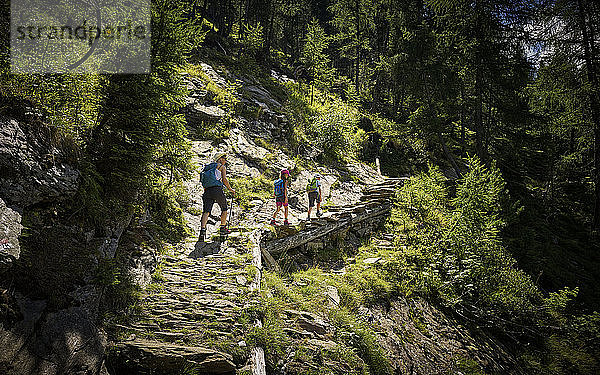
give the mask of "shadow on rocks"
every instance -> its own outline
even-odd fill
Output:
[[[188,256],[191,258],[198,259],[206,256],[216,254],[220,252],[221,246],[221,242],[206,242],[198,241],[195,245],[194,249]]]

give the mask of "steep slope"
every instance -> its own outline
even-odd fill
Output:
[[[397,373],[432,374],[465,371],[518,372],[518,366],[505,349],[493,340],[473,333],[422,299],[414,297],[389,301],[361,301],[355,297],[362,285],[353,283],[348,274],[368,274],[370,267],[381,266],[379,258],[351,256],[362,243],[371,243],[378,250],[392,245],[382,228],[398,179],[377,185],[386,179],[371,168],[358,162],[332,167],[313,163],[306,169],[286,153],[289,140],[282,130],[288,120],[285,115],[276,113],[284,108],[258,83],[237,77],[237,93],[246,93],[245,105],[262,109],[263,116],[250,120],[241,116],[227,134],[212,141],[192,139],[195,163],[200,166],[212,161],[217,154],[228,153],[229,176],[240,197],[235,201],[231,223],[233,231],[227,243],[197,243],[202,203],[202,189],[197,172],[185,185],[189,198],[183,213],[193,233],[182,243],[173,245],[171,252],[161,257],[159,272],[145,292],[136,317],[116,326],[115,349],[109,358],[109,372],[176,373],[186,370],[204,373],[250,373],[250,347],[259,346],[265,349],[268,373],[279,374],[335,373],[343,374],[368,372],[374,374]],[[188,122],[193,136],[198,126],[210,126],[226,117],[226,111],[201,92],[206,82],[192,78],[186,83],[190,91]],[[267,224],[274,209],[271,181],[283,167],[292,171],[290,207],[291,227],[271,229]],[[308,201],[303,189],[310,175],[317,171],[323,176],[326,214],[312,224],[303,223]],[[248,286],[256,271],[251,265],[250,248],[261,245],[269,270],[264,275],[261,293],[250,293]],[[224,90],[228,81],[209,65],[201,64],[204,74]],[[209,219],[209,237],[218,231],[218,206]],[[260,244],[252,243],[250,233],[260,232]],[[257,317],[264,326],[258,329],[251,324]]]

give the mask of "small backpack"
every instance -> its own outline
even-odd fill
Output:
[[[204,188],[207,188],[217,186],[221,186],[223,185],[222,181],[218,180],[216,176],[216,172],[218,163],[214,162],[208,164],[204,166],[203,170],[200,174],[200,180]]]
[[[318,190],[318,185],[317,178],[314,178],[307,184],[306,189],[309,192],[317,192]]]
[[[283,179],[279,179],[274,181],[274,192],[275,196],[279,197],[284,195],[284,193],[285,183]]]

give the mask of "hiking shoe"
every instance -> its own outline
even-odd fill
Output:
[[[200,231],[199,236],[199,240],[200,242],[204,242],[205,241],[206,233],[206,228],[202,228]]]
[[[308,215],[306,220],[309,222],[311,221],[311,217],[309,216]]]
[[[228,229],[226,225],[224,227],[223,224],[220,228],[220,234],[222,235],[226,235],[232,232]]]
[[[285,221],[284,219],[284,224],[282,225],[286,226],[290,224],[289,223],[287,219]]]
[[[321,217],[322,216],[322,212],[321,211],[317,211],[316,215],[318,216],[316,217]]]
[[[277,220],[273,219],[270,221],[270,225],[275,226],[276,225],[276,221]]]

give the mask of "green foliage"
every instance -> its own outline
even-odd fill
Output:
[[[103,288],[104,293],[103,300],[103,310],[114,310],[128,308],[132,307],[139,299],[141,295],[140,287],[134,283],[131,276],[126,269],[126,265],[122,263],[122,258],[114,259],[101,259],[96,270],[96,281],[99,286]]]
[[[149,196],[147,205],[148,211],[153,219],[154,229],[160,235],[160,239],[175,243],[180,241],[192,233],[188,226],[183,215],[183,211],[181,206],[184,200],[187,200],[187,193],[182,185],[177,184],[175,185],[160,185],[155,188]]]
[[[377,375],[385,375],[393,373],[389,361],[378,344],[376,336],[368,329],[366,324],[358,321],[344,310],[334,310],[330,316],[337,329],[335,335],[349,346],[355,348],[359,357],[364,360],[368,367],[370,374]]]
[[[399,190],[397,197],[397,207],[391,220],[396,232],[407,234],[409,249],[402,253],[396,263],[411,265],[417,273],[412,275],[414,290],[424,293],[451,305],[472,305],[479,309],[497,314],[526,315],[532,312],[535,304],[540,302],[540,295],[529,277],[520,270],[513,267],[515,262],[502,245],[500,231],[504,224],[501,218],[502,200],[505,193],[503,181],[498,170],[493,167],[487,169],[475,157],[468,160],[470,170],[458,184],[455,198],[448,198],[442,175],[433,167],[428,174],[413,178]]]
[[[45,123],[57,132],[57,138],[76,144],[76,155],[81,152],[81,148],[86,140],[90,130],[97,125],[98,117],[101,110],[101,95],[97,95],[102,89],[106,82],[106,76],[90,74],[83,75],[71,74],[58,74],[51,76],[18,74],[20,75],[11,74],[7,71],[0,70],[0,112],[18,114],[20,107],[30,107],[21,109],[38,113],[46,119]],[[59,141],[56,146],[61,146]]]
[[[259,22],[255,25],[249,24],[245,24],[242,26],[243,30],[241,38],[241,43],[246,53],[247,53],[256,58],[261,50],[264,42],[263,29],[262,25]]]
[[[251,346],[261,346],[265,351],[265,358],[267,362],[267,368],[274,368],[280,358],[284,358],[285,348],[289,340],[287,336],[283,331],[281,324],[281,319],[280,315],[282,311],[281,301],[269,297],[261,299],[260,305],[245,311],[245,319],[249,324],[253,324],[255,319],[261,319],[263,326],[261,327],[253,326],[250,330],[246,337],[247,343]]]
[[[367,372],[371,374],[391,374],[391,368],[389,362],[377,341],[375,335],[366,323],[361,321],[355,314],[356,309],[360,306],[362,287],[355,284],[355,280],[351,278],[342,280],[331,276],[318,269],[310,269],[310,270],[293,274],[290,280],[286,280],[272,273],[265,273],[265,288],[271,292],[281,310],[284,306],[291,306],[295,309],[312,312],[328,317],[329,321],[335,328],[335,340],[340,348],[336,351],[327,351],[322,355],[333,360],[343,359],[344,363],[351,364],[348,371],[354,374],[363,374]],[[325,293],[327,285],[335,286],[339,292],[341,302],[339,307],[331,308]],[[368,295],[368,290],[363,292]],[[352,347],[352,351],[347,350]]]
[[[266,201],[272,197],[273,193],[273,183],[263,175],[250,178],[231,178],[230,181],[231,185],[236,191],[236,203],[244,210],[249,209],[251,201],[257,199],[264,201]]]
[[[330,66],[330,61],[325,51],[328,47],[328,39],[324,30],[319,24],[317,20],[314,18],[308,26],[305,42],[300,60],[311,76],[311,83],[319,86],[324,87],[332,80],[333,70]]]
[[[359,113],[357,109],[348,105],[341,101],[335,101],[315,118],[310,128],[310,131],[314,141],[323,151],[328,158],[339,159],[349,159],[356,156],[359,143],[364,134],[359,131],[357,126],[359,118]]]

